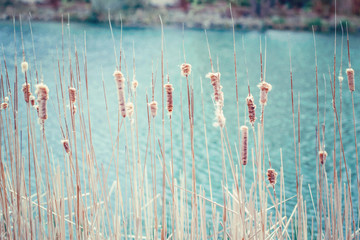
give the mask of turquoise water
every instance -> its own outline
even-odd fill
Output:
[[[251,91],[255,99],[259,98],[259,91],[257,87],[260,77],[259,44],[266,36],[267,42],[266,81],[273,85],[265,111],[265,147],[269,149],[272,167],[280,172],[280,149],[282,149],[287,198],[296,195],[296,189],[289,63],[289,43],[291,49],[296,110],[299,95],[301,102],[300,108],[301,164],[303,176],[304,195],[310,204],[309,186],[315,193],[316,187],[316,102],[314,50],[313,37],[310,32],[293,32],[269,30],[264,32],[251,31],[247,32],[236,32],[237,68],[238,72],[240,117],[241,125],[244,123],[245,98],[247,94],[247,84],[246,69],[244,60],[246,55]],[[108,183],[115,181],[115,169],[111,160],[112,148],[106,114],[102,81],[102,71],[104,77],[113,139],[116,135],[118,116],[117,94],[112,74],[115,67],[113,44],[108,25],[75,24],[71,25],[71,37],[70,42],[73,50],[75,41],[79,52],[82,87],[85,91],[85,85],[83,69],[84,35],[86,31],[89,90],[93,145],[95,149],[97,163],[109,171]],[[204,31],[200,29],[185,29],[184,42],[186,53],[186,61],[192,65],[192,73],[190,79],[194,87],[195,131],[195,154],[197,183],[205,188],[208,197],[209,187],[202,115],[201,94],[201,78],[203,83],[205,114],[214,200],[221,203],[223,199],[221,187],[222,169],[220,130],[212,126],[214,119],[214,107],[211,95],[213,90],[209,80],[204,76],[211,71]],[[151,78],[153,70],[156,79],[155,86],[155,98],[161,106],[161,72],[160,64],[161,32],[160,28],[123,28],[123,71],[127,79],[133,79],[133,45],[136,57],[136,78],[139,83],[137,98],[140,152],[143,159],[147,141],[148,127],[146,104],[146,94],[151,95]],[[33,30],[38,69],[42,71],[44,82],[50,87],[49,118],[46,122],[46,132],[49,146],[53,154],[55,164],[63,165],[63,150],[60,143],[61,135],[57,114],[56,82],[58,82],[57,58],[61,60],[61,23],[33,23]],[[180,65],[184,62],[182,46],[183,37],[182,28],[165,28],[165,72],[169,74],[170,80],[174,87],[173,133],[175,173],[178,177],[183,169],[181,138],[180,103],[180,88],[183,93],[184,132],[185,136],[187,179],[191,181],[191,160],[186,85],[185,79],[180,76]],[[208,38],[214,63],[218,62],[225,99],[224,112],[233,157],[237,161],[234,145],[238,143],[237,134],[237,120],[232,31],[208,31]],[[326,112],[326,150],[329,154],[326,169],[330,179],[333,172],[333,111],[331,105],[331,96],[328,70],[333,68],[334,34],[316,34],[319,71],[319,81],[320,117],[322,122],[325,108]],[[344,81],[343,106],[343,142],[348,163],[351,170],[353,197],[357,203],[356,184],[356,165],[353,135],[351,100],[346,81]],[[0,22],[0,38],[3,45],[10,75],[10,79],[14,79],[14,55],[13,27],[11,22]],[[360,42],[360,36],[350,35],[352,65],[356,73],[359,69],[360,52],[355,48]],[[30,32],[27,22],[23,27],[26,52],[31,69],[34,65]],[[169,120],[165,119],[167,164],[170,164],[170,143]],[[25,105],[20,101],[19,112],[22,122],[21,128],[26,133],[26,118]],[[161,108],[156,119],[156,134],[161,140]],[[21,61],[21,50],[19,26],[17,25],[17,41],[18,65]],[[337,50],[337,76],[340,65],[341,36],[338,35]],[[246,170],[247,184],[252,182],[252,160]],[[355,92],[356,119],[360,116],[359,93]],[[117,51],[119,51],[120,27],[114,27]],[[124,166],[119,173],[123,180],[127,179]],[[125,143],[123,140],[120,144],[120,153],[124,155]],[[337,135],[337,166],[339,163],[339,139]],[[344,69],[347,65],[347,53],[344,46]],[[161,186],[161,168],[158,168],[158,185]],[[253,148],[252,133],[250,132],[249,149]],[[66,59],[69,41],[65,35]],[[227,172],[230,177],[230,164],[226,158]],[[258,119],[260,118],[260,107],[256,99]],[[308,204],[308,215],[313,214],[312,206]],[[335,88],[338,100],[339,86],[337,80]],[[119,164],[125,164],[125,160],[121,156]],[[290,207],[296,204],[294,200],[288,203]],[[242,37],[245,43],[245,53],[242,46]],[[360,134],[359,123],[356,131]],[[22,76],[19,70],[21,82]]]

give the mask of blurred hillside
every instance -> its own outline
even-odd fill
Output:
[[[120,14],[124,25],[133,26],[144,26],[158,24],[158,15],[162,16],[165,23],[169,25],[181,25],[185,23],[188,27],[211,28],[222,28],[231,26],[230,3],[237,28],[256,29],[262,29],[269,28],[302,30],[311,29],[312,24],[317,26],[319,30],[326,31],[333,29],[335,6],[334,1],[330,0],[0,0],[0,19],[9,19],[14,15],[31,13],[33,18],[37,20],[60,20],[64,14],[70,14],[72,21],[81,21],[100,22],[107,21],[109,9],[115,24],[120,22]],[[351,31],[358,31],[360,27],[360,0],[338,0],[336,8],[338,19],[343,22],[348,22]]]

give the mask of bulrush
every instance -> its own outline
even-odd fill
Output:
[[[169,115],[171,115],[173,110],[173,95],[172,93],[174,89],[172,86],[172,84],[168,83],[169,84],[165,84],[164,87],[166,91],[167,95],[167,108]]]
[[[134,112],[134,106],[132,102],[127,102],[126,105],[127,116],[131,119]]]
[[[22,86],[22,90],[24,94],[24,98],[26,103],[28,103],[30,99],[31,94],[30,89],[30,84],[28,83],[24,83]]]
[[[32,106],[36,105],[35,104],[35,96],[31,95],[29,99]]]
[[[270,90],[271,92],[272,87],[271,84],[268,83],[264,81],[263,81],[257,85],[260,90],[260,104],[262,105],[266,105],[267,101],[267,95]]]
[[[271,168],[267,170],[267,175],[269,183],[273,186],[277,183],[276,182],[277,172],[273,169]]]
[[[156,101],[152,101],[149,105],[150,105],[151,114],[154,119],[157,113],[157,107],[158,109],[157,104],[157,102]]]
[[[220,127],[222,128],[224,127],[226,122],[226,118],[224,116],[223,111],[221,107],[217,106],[215,112],[215,120],[216,120],[213,125],[216,127]]]
[[[214,99],[216,104],[224,105],[223,104],[223,94],[221,90],[222,88],[220,84],[220,78],[221,74],[219,72],[215,73],[214,73],[211,72],[206,75],[207,78],[210,78],[211,82],[212,87],[213,85],[214,93]]]
[[[28,63],[25,61],[24,60],[21,64],[21,68],[23,73],[25,73],[28,69]]]
[[[328,154],[327,153],[325,150],[321,150],[320,152],[319,150],[319,160],[322,166],[326,161],[326,158]]]
[[[125,118],[126,116],[126,109],[124,87],[125,78],[124,78],[122,73],[121,72],[116,70],[113,75],[114,75],[116,84],[117,86],[118,92],[118,96],[119,106],[121,113],[122,117]]]
[[[63,146],[66,153],[70,153],[70,148],[68,139],[63,139],[65,140],[61,140],[61,142]]]
[[[349,89],[352,93],[355,89],[354,73],[354,70],[351,68],[347,68],[346,71],[347,76],[348,80],[348,83]]]
[[[191,74],[191,65],[187,63],[183,63],[180,67],[181,71],[181,75],[187,77]]]
[[[49,90],[47,86],[45,84],[41,83],[36,85],[36,93],[38,97],[37,99],[38,105],[38,115],[40,120],[46,120],[48,116],[47,115],[47,102],[49,95]]]
[[[246,99],[247,107],[248,105],[249,120],[252,125],[254,125],[255,120],[256,120],[255,112],[256,106],[254,103],[254,99],[252,95],[250,93]]]
[[[1,102],[1,109],[7,109],[8,105],[8,103],[7,102],[3,102],[2,104]]]
[[[138,86],[138,81],[137,80],[133,80],[132,83],[132,88],[134,92]]]
[[[244,125],[240,127],[241,131],[241,163],[242,165],[246,165],[248,160],[248,127]]]
[[[72,87],[71,86],[68,90],[69,92],[69,96],[70,102],[74,104],[76,101],[76,89]]]

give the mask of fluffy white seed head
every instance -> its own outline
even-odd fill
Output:
[[[217,127],[221,127],[221,128],[225,127],[226,121],[226,119],[223,113],[223,111],[221,107],[217,106],[215,112],[215,121],[213,125],[213,126]]]
[[[5,97],[4,99],[6,103],[7,102],[9,101],[9,97]]]
[[[271,84],[268,83],[264,81],[258,84],[258,88],[260,89],[260,104],[265,105],[266,105],[267,101],[267,96],[268,92],[270,92],[272,88]]]
[[[138,86],[138,81],[137,80],[133,80],[132,83],[132,89],[135,91]]]
[[[46,120],[48,116],[47,115],[47,101],[49,97],[49,90],[47,86],[45,84],[41,83],[36,85],[36,90],[38,106],[38,111],[39,119],[42,120]]]
[[[134,111],[134,106],[132,102],[127,102],[126,105],[127,116],[130,118],[132,118]]]
[[[25,73],[28,69],[28,63],[25,61],[24,60],[21,64],[21,68],[23,73]]]
[[[122,73],[120,71],[116,71],[114,72],[115,82],[117,87],[119,107],[122,117],[125,118],[126,116],[126,109],[124,85],[125,80]]]

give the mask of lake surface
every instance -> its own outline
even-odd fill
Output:
[[[268,148],[273,168],[280,172],[280,150],[282,150],[287,197],[295,195],[296,191],[289,61],[289,45],[291,49],[294,86],[294,98],[296,111],[299,96],[301,103],[300,131],[301,139],[301,165],[303,176],[303,192],[308,204],[308,215],[313,214],[308,184],[316,192],[316,129],[317,121],[314,48],[313,35],[309,32],[293,32],[268,30],[264,32],[252,31],[246,32],[236,31],[237,64],[239,89],[240,125],[244,125],[245,99],[247,92],[246,65],[248,70],[251,92],[254,96],[257,107],[257,116],[260,120],[259,90],[256,86],[260,79],[259,45],[261,37],[264,48],[264,37],[267,39],[266,81],[273,84],[265,111],[265,149]],[[109,170],[108,182],[115,180],[115,168],[111,165],[112,148],[105,106],[102,79],[103,74],[109,111],[112,135],[115,139],[118,119],[118,101],[113,75],[115,64],[113,43],[108,25],[98,25],[74,23],[71,26],[71,49],[76,44],[79,54],[83,91],[85,87],[83,68],[84,35],[86,31],[89,91],[93,142],[98,164]],[[222,158],[219,128],[213,127],[214,117],[213,90],[209,80],[205,76],[211,69],[204,30],[185,29],[184,40],[186,55],[186,61],[192,65],[191,81],[194,89],[195,133],[195,156],[197,184],[203,186],[208,197],[209,189],[201,103],[201,79],[203,84],[205,114],[214,200],[221,203],[223,199],[221,184],[222,174]],[[133,80],[133,45],[136,58],[136,78],[139,83],[137,94],[139,141],[142,160],[146,148],[148,129],[146,102],[146,93],[151,97],[151,80],[153,71],[155,78],[155,99],[159,104],[159,110],[156,119],[156,135],[161,141],[161,70],[160,66],[161,46],[161,28],[123,28],[123,46],[124,52],[122,69],[127,79]],[[50,87],[49,118],[46,122],[46,133],[55,164],[63,165],[63,150],[59,140],[62,140],[57,112],[56,82],[60,81],[58,77],[57,59],[62,59],[61,42],[61,23],[36,23],[32,24],[38,68],[45,82]],[[183,169],[181,138],[180,103],[180,89],[182,89],[186,154],[187,180],[191,182],[191,157],[187,103],[186,80],[180,74],[180,66],[184,61],[182,45],[183,39],[182,28],[165,28],[165,71],[174,87],[174,110],[172,119],[175,175],[179,176]],[[231,31],[216,31],[208,30],[208,36],[211,52],[215,66],[219,67],[225,100],[224,107],[227,129],[234,159],[237,161],[234,145],[238,143],[235,81],[234,72],[233,40]],[[334,34],[316,33],[319,74],[320,122],[326,109],[326,125],[325,138],[327,155],[326,170],[330,179],[333,172],[333,115],[329,77],[329,70],[333,70]],[[351,103],[351,97],[345,79],[343,89],[343,139],[347,160],[351,170],[353,197],[357,203],[356,184],[356,166]],[[11,22],[0,22],[0,38],[3,45],[10,76],[13,82],[14,70],[14,45],[13,26]],[[350,35],[352,67],[359,72],[360,51],[356,48],[360,42],[359,35]],[[23,26],[25,49],[31,69],[34,65],[30,31],[27,21]],[[169,120],[165,117],[167,164],[170,164],[170,143]],[[337,36],[337,76],[340,66],[341,34]],[[17,25],[17,41],[18,65],[21,61],[21,45],[19,25]],[[247,184],[253,182],[251,159],[246,170]],[[114,27],[114,32],[118,57],[119,53],[120,27]],[[359,93],[355,92],[356,119],[360,115]],[[20,101],[20,116],[26,124],[25,105]],[[347,65],[347,53],[344,45],[343,76]],[[67,59],[69,40],[65,33],[65,58]],[[339,165],[339,139],[337,133],[337,156],[336,161]],[[249,130],[249,149],[253,148],[252,134]],[[125,142],[121,141],[119,154],[124,154]],[[119,175],[126,179],[125,166],[120,171]],[[336,79],[336,93],[339,100],[339,85]],[[226,158],[228,175],[230,173],[229,162]],[[22,123],[21,127],[26,133],[26,125]],[[125,164],[124,158],[120,157],[120,164]],[[358,137],[360,133],[360,123],[357,127]],[[295,204],[295,200],[288,203],[290,207]],[[161,177],[158,177],[158,185],[161,186]],[[245,52],[241,45],[244,38]],[[268,158],[266,153],[266,169],[268,166]],[[23,78],[19,70],[21,84]],[[160,166],[157,175],[161,176]]]

